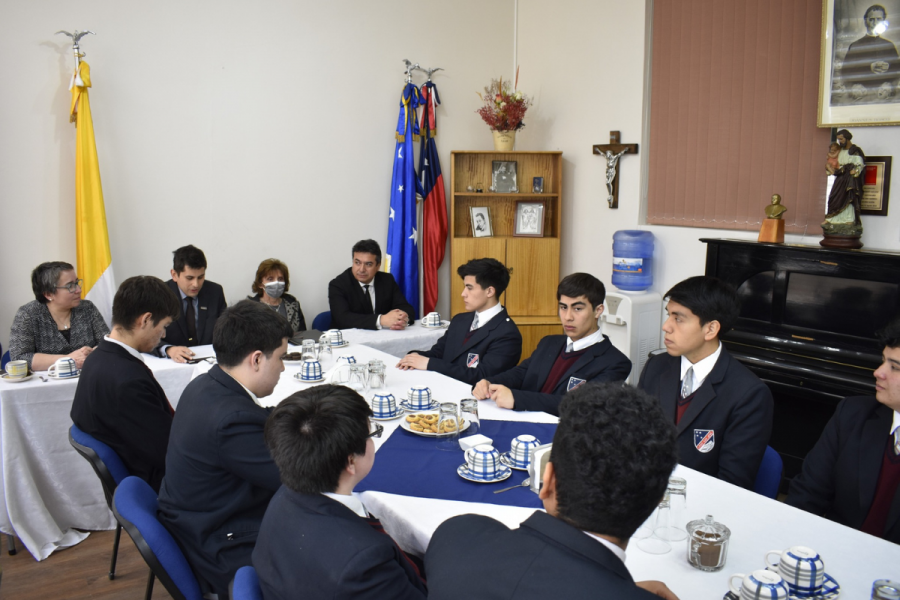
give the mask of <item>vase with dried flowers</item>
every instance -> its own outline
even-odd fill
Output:
[[[490,85],[484,88],[485,94],[478,94],[484,104],[476,111],[493,132],[494,138],[494,146],[496,151],[512,151],[515,143],[515,133],[525,126],[523,119],[528,108],[532,104],[532,100],[517,89],[518,68],[516,74],[516,84],[511,87],[508,81],[504,82],[501,78],[492,80]]]

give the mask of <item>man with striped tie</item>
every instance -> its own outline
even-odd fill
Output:
[[[801,474],[792,481],[787,503],[900,545],[900,316],[896,316],[877,336],[884,345],[882,364],[875,371],[875,397],[846,397],[839,405],[815,446],[806,457]]]
[[[752,489],[771,434],[774,404],[770,390],[760,379],[730,355],[718,339],[732,327],[740,312],[740,301],[736,291],[729,285],[714,277],[698,276],[680,282],[666,293],[668,316],[663,326],[667,353],[656,356],[647,361],[637,387],[659,399],[663,412],[675,423],[678,436],[679,462],[686,466],[747,489]]]

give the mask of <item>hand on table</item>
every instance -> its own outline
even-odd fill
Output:
[[[427,370],[427,366],[429,361],[429,357],[424,357],[415,353],[410,353],[403,357],[396,366],[398,368],[402,370]]]
[[[498,407],[512,410],[514,407],[514,399],[512,391],[508,387],[501,385],[489,384],[490,399],[495,401]]]
[[[475,385],[473,389],[472,394],[477,400],[483,400],[490,399],[490,391],[489,389],[490,383],[487,379],[482,379]]]
[[[404,329],[407,325],[408,321],[408,317],[407,313],[399,309],[395,309],[380,317],[380,323],[383,328],[386,327],[395,330]]]
[[[76,368],[80,370],[82,368],[84,361],[89,354],[93,351],[93,348],[85,346],[68,354],[67,356],[75,360]]]
[[[171,346],[166,349],[166,355],[177,363],[185,363],[196,355],[190,349],[190,348],[182,346]]]
[[[663,582],[651,580],[646,581],[636,582],[636,586],[641,588],[667,600],[680,600]]]

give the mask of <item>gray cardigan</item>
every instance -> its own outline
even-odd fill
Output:
[[[30,367],[35,353],[52,354],[68,354],[84,346],[95,347],[109,332],[109,328],[96,307],[89,300],[83,300],[71,311],[70,340],[66,341],[52,317],[46,305],[35,300],[23,306],[17,311],[11,328],[10,339],[10,360],[26,360]]]

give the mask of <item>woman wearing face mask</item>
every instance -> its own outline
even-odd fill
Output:
[[[257,270],[255,279],[251,287],[255,295],[249,298],[258,301],[271,307],[287,319],[294,332],[307,330],[305,319],[298,300],[293,296],[286,293],[290,286],[288,266],[276,258],[262,261]]]

